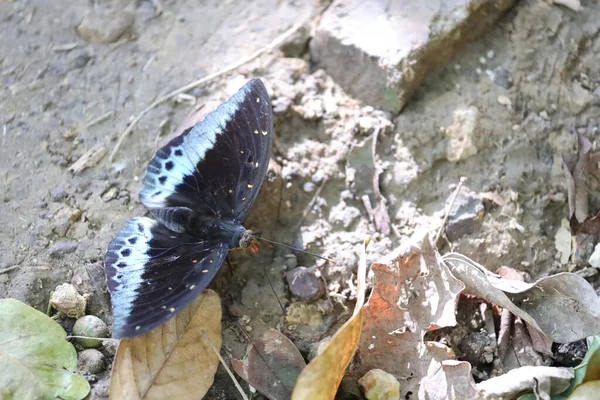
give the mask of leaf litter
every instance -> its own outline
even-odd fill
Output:
[[[167,398],[188,399],[202,398],[212,385],[219,362],[218,357],[204,337],[203,332],[207,334],[216,350],[220,349],[222,341],[221,332],[221,302],[217,293],[211,290],[205,290],[200,296],[168,322],[142,336],[121,340],[115,357],[110,384],[110,397],[117,399],[163,399]]]
[[[307,364],[299,351],[287,337],[277,330],[269,328],[261,338],[252,341],[243,360],[232,360],[232,366],[235,372],[260,392],[271,400],[289,399],[299,374]]]

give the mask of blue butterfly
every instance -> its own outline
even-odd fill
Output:
[[[133,337],[146,333],[170,319],[196,298],[212,280],[222,264],[230,248],[241,247],[256,250],[251,231],[245,229],[242,224],[256,198],[267,171],[273,140],[273,118],[271,102],[263,83],[258,79],[252,79],[233,96],[200,122],[172,140],[158,151],[148,165],[139,198],[155,218],[139,217],[130,220],[111,242],[105,256],[107,283],[111,296],[114,320],[113,338]]]

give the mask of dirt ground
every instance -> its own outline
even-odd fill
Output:
[[[439,243],[442,248],[462,252],[493,271],[504,265],[526,271],[533,279],[574,267],[561,262],[553,237],[569,213],[560,153],[572,153],[576,142],[570,127],[581,130],[598,148],[600,101],[600,5],[595,1],[582,1],[585,11],[579,13],[541,1],[520,1],[488,34],[465,48],[446,65],[432,75],[398,117],[381,112],[348,97],[324,71],[312,69],[306,46],[307,36],[300,36],[284,53],[272,52],[189,93],[194,97],[163,104],[143,118],[111,163],[106,155],[99,163],[75,175],[67,169],[89,149],[102,145],[110,152],[129,121],[156,98],[182,85],[219,70],[267,44],[308,12],[314,12],[312,6],[276,0],[211,2],[200,5],[188,0],[132,2],[124,8],[121,2],[0,1],[0,271],[15,266],[0,276],[0,297],[14,297],[45,312],[51,291],[59,284],[69,282],[91,297],[87,312],[111,321],[102,263],[105,247],[127,219],[146,213],[137,199],[145,167],[160,141],[180,124],[196,105],[224,100],[251,77],[261,77],[271,93],[276,119],[272,170],[246,226],[261,232],[263,236],[335,258],[338,263],[318,269],[327,293],[309,304],[291,296],[284,274],[292,268],[322,266],[324,261],[265,244],[257,255],[234,252],[211,286],[222,296],[224,308],[223,355],[228,358],[243,356],[248,338],[273,327],[283,330],[306,356],[349,315],[355,295],[354,277],[360,245],[367,234],[373,237],[368,261],[375,261],[411,237],[439,229],[448,199],[462,176],[466,178],[464,193],[496,192],[504,202],[481,201],[478,220]],[[449,161],[447,132],[456,110],[468,110],[475,124],[477,154],[458,161]],[[86,36],[79,24],[93,11],[110,10],[103,27],[106,37]],[[220,368],[208,399],[239,398],[229,378]],[[107,372],[91,377],[94,399],[107,395]],[[597,182],[591,182],[590,213],[600,210]],[[371,210],[379,204],[390,215],[390,229],[377,221],[386,214]],[[585,268],[589,254],[579,254],[574,271]],[[378,189],[373,186],[375,169],[381,170]],[[277,297],[288,310],[288,319],[283,316]],[[374,132],[378,139],[373,160],[372,143]]]

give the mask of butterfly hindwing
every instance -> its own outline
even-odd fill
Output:
[[[267,92],[262,82],[258,79],[252,79],[233,96],[197,124],[172,140],[158,151],[147,167],[146,175],[140,197],[143,204],[151,210],[175,207],[189,208],[199,214],[242,222],[255,199],[264,179],[270,157],[273,138],[272,106]],[[160,220],[161,216],[153,213]]]
[[[221,265],[228,251],[228,245],[224,243],[197,239],[187,234],[172,231],[157,221],[143,217],[130,219],[124,227],[111,242],[105,257],[105,262],[108,287],[111,293],[114,319],[113,330],[113,337],[118,338],[137,336],[149,331],[167,321],[197,297],[200,293],[211,281]]]

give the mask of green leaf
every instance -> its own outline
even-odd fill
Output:
[[[592,337],[591,344],[588,340],[589,346],[587,352],[584,358],[580,364],[576,367],[574,372],[575,376],[570,385],[568,389],[560,395],[567,397],[571,395],[574,391],[576,387],[582,383],[585,377],[588,368],[588,364],[592,358],[596,353],[600,351],[600,336],[597,335]],[[597,360],[597,356],[593,358]]]
[[[77,366],[77,355],[75,349],[66,339],[66,334],[60,325],[46,315],[15,299],[0,299],[0,372],[0,398],[5,400],[18,399],[55,399],[76,400],[84,398],[90,391],[89,383],[81,376],[72,372]]]

